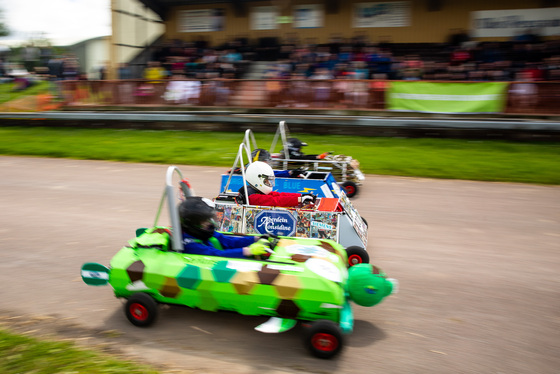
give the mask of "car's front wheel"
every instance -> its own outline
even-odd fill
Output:
[[[152,296],[145,293],[136,293],[129,297],[125,306],[125,313],[128,320],[134,325],[140,327],[146,327],[152,324],[158,316],[158,305]]]
[[[326,320],[320,320],[316,321],[306,328],[304,335],[304,344],[311,354],[319,358],[326,359],[332,358],[340,352],[343,346],[343,337],[341,327],[332,321]]]

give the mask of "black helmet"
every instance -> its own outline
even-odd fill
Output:
[[[206,240],[213,236],[215,228],[215,212],[213,202],[205,198],[200,197],[188,196],[179,206],[179,215],[183,231],[188,234],[202,240]]]
[[[303,142],[296,138],[288,138],[287,141],[287,147],[290,152],[295,151],[295,152],[299,152],[303,146],[307,146],[307,143]]]
[[[271,156],[269,152],[263,149],[257,148],[251,154],[251,162],[260,161],[268,163],[271,161]]]

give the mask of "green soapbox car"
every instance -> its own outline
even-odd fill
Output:
[[[376,305],[397,289],[397,281],[389,278],[377,267],[367,263],[350,266],[345,248],[333,240],[271,236],[269,240],[271,249],[269,258],[253,259],[242,259],[182,253],[182,235],[172,182],[175,171],[183,178],[178,168],[172,166],[168,169],[166,186],[154,226],[148,229],[137,229],[137,235],[111,259],[109,267],[96,263],[85,263],[80,270],[84,283],[93,286],[111,285],[116,297],[128,299],[124,307],[125,315],[132,324],[142,327],[150,326],[157,317],[159,304],[176,304],[209,311],[233,311],[245,315],[266,316],[271,318],[254,329],[262,332],[273,333],[287,331],[299,321],[305,325],[304,346],[317,358],[332,358],[344,347],[344,335],[353,331],[353,313],[350,301],[362,306]],[[171,226],[157,226],[157,220],[166,200],[169,209]],[[191,196],[191,191],[187,184],[180,182],[182,196]]]

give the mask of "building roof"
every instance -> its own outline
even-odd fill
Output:
[[[232,4],[235,9],[241,10],[245,7],[245,3],[249,2],[251,0],[138,0],[143,4],[150,9],[160,16],[163,21],[167,20],[169,16],[169,12],[173,7],[180,6],[190,5],[205,4],[222,4],[227,3]]]

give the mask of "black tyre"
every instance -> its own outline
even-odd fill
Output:
[[[347,196],[350,198],[354,197],[358,192],[358,187],[356,183],[351,181],[346,181],[341,184],[345,191]]]
[[[366,226],[366,228],[368,228],[368,224],[367,220],[363,217],[361,217],[362,220]]]
[[[134,325],[140,327],[146,327],[152,324],[158,316],[158,305],[152,296],[145,293],[136,293],[130,297],[125,305],[125,313],[128,320]]]
[[[343,336],[341,328],[334,322],[327,320],[319,320],[316,321],[304,331],[304,344],[311,354],[319,358],[326,359],[332,358],[340,352],[343,347]]]
[[[357,246],[351,246],[347,248],[346,249],[346,250],[348,258],[348,263],[349,267],[362,263],[369,263],[369,255],[365,249],[361,247]]]

